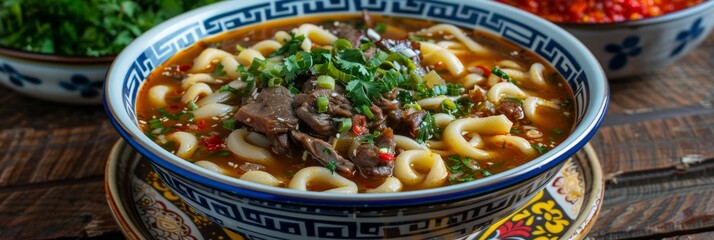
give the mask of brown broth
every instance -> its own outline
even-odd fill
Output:
[[[176,76],[180,67],[193,65],[193,59],[208,47],[216,47],[235,54],[236,44],[246,47],[265,39],[272,39],[274,32],[281,30],[288,31],[304,23],[313,23],[317,25],[324,23],[330,24],[334,21],[356,21],[360,18],[354,14],[329,18],[294,18],[264,23],[240,29],[211,38],[205,39],[177,54],[151,73],[140,90],[137,107],[137,119],[147,122],[154,117],[161,118],[162,113],[150,106],[147,91],[153,85],[168,85],[180,90],[181,76]],[[544,99],[572,100],[572,94],[564,80],[549,66],[537,56],[514,45],[489,34],[471,30],[468,34],[476,41],[495,52],[487,56],[477,56],[473,54],[463,56],[459,56],[465,66],[476,65],[492,66],[499,60],[511,60],[528,67],[535,62],[542,62],[546,67],[543,74],[549,84],[544,89],[526,83],[520,86]],[[538,113],[548,114],[548,119],[533,125],[542,130],[545,146],[552,148],[564,140],[571,131],[574,123],[573,107],[563,110],[555,110],[539,107]],[[496,150],[496,158],[486,161],[480,162],[479,165],[494,174],[519,166],[532,159],[519,150],[504,144],[486,144],[487,149]],[[406,38],[408,33],[433,26],[434,22],[419,20],[372,16],[373,22],[383,22],[389,26],[384,38]],[[209,151],[200,143],[200,148],[190,161],[209,160],[225,169],[231,170],[226,174],[238,178],[245,172],[238,167],[244,161],[231,154]],[[183,117],[180,121],[170,120],[164,122],[164,126],[174,126],[175,130],[189,131],[199,136],[207,136],[212,133],[225,138],[231,131],[222,127],[221,121],[207,118],[202,128],[197,127],[197,123],[187,123]],[[292,159],[284,157],[275,166],[267,166],[266,171],[287,183],[294,173],[305,166],[319,166],[320,164],[308,157],[304,160],[299,156]],[[165,111],[176,116],[189,107],[180,102],[181,92],[172,92],[167,99],[171,104]],[[362,192],[366,189],[373,188],[381,184],[382,180],[367,179],[357,172],[351,179],[356,182]],[[449,83],[457,79],[446,71],[440,71],[440,66],[432,66]],[[511,133],[516,136],[526,137],[526,131]],[[169,144],[163,144],[168,151],[176,150]],[[404,191],[418,189],[404,185]],[[522,122],[516,122],[513,127],[520,128]],[[444,156],[447,165],[452,163]],[[142,124],[141,128],[147,129],[147,124]],[[212,86],[215,92],[219,86]],[[435,36],[437,40],[444,36]],[[313,186],[320,189],[325,186]],[[208,74],[214,69],[208,69]],[[226,83],[231,80],[226,78]]]

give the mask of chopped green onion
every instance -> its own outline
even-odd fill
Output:
[[[224,120],[222,123],[223,128],[230,130],[234,130],[235,128],[236,119],[235,118],[231,118],[231,119]]]
[[[317,104],[317,111],[318,113],[322,113],[327,112],[329,103],[329,99],[326,97],[325,97],[319,96],[321,97],[317,97],[316,106]]]
[[[239,44],[235,44],[237,45],[235,47],[238,52],[241,52],[245,50],[245,48]]]
[[[455,103],[450,99],[446,98],[441,103],[441,111],[449,114],[453,114],[457,109],[457,107]]]
[[[362,105],[360,109],[368,119],[372,119],[374,118],[374,114],[373,113],[368,106],[364,105]]]
[[[268,80],[268,86],[270,87],[274,87],[282,85],[283,79],[278,77],[273,77]]]
[[[293,85],[289,85],[288,88],[289,92],[293,94],[297,94],[302,92]]]
[[[161,121],[162,120],[156,119],[152,119],[148,121],[148,122],[151,128],[154,129],[162,128],[164,127]]]
[[[419,104],[415,103],[404,104],[404,109],[408,109],[410,108],[414,109],[418,111],[422,109],[422,108]]]
[[[322,75],[317,78],[317,86],[321,88],[328,89],[334,89],[335,85],[335,79],[330,76],[324,75]]]
[[[353,47],[351,43],[351,42],[346,39],[342,38],[341,38],[334,42],[333,47],[333,53],[336,53],[342,50],[347,49],[352,49]]]
[[[189,109],[189,110],[193,111],[197,109],[198,109],[198,107],[194,101],[192,101],[187,104]]]
[[[446,95],[453,96],[457,96],[464,92],[464,87],[458,84],[447,84],[446,86],[447,88]]]
[[[386,147],[382,148],[379,148],[379,153],[388,153],[390,152],[390,148]]]
[[[352,119],[350,118],[344,118],[343,120],[338,123],[338,132],[345,132],[350,130],[351,128],[352,130]]]
[[[480,169],[480,170],[484,176],[489,177],[487,176],[492,176],[493,174],[489,171],[485,169]]]

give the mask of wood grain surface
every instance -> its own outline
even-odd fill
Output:
[[[602,211],[588,237],[595,239],[659,238],[682,239],[714,239],[714,108],[714,35],[710,35],[702,45],[673,65],[656,72],[636,77],[611,82],[611,101],[608,115],[601,129],[591,142],[600,158],[606,177],[606,190]],[[119,137],[107,119],[102,106],[77,106],[56,104],[22,96],[4,87],[0,87],[0,196],[0,239],[95,238],[104,239],[122,236],[111,215],[104,194],[103,176],[106,158],[112,145]]]

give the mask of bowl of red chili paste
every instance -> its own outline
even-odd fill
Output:
[[[661,69],[677,60],[699,45],[710,33],[714,25],[714,0],[545,0],[496,0],[503,3],[517,7],[558,24],[582,41],[597,58],[609,79],[615,79],[635,76]]]

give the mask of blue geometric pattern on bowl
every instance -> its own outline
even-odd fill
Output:
[[[617,70],[622,68],[626,66],[628,57],[635,57],[639,55],[643,50],[641,46],[639,46],[640,40],[639,36],[629,36],[623,40],[621,44],[611,43],[606,45],[604,51],[614,54],[613,58],[609,61],[608,68],[612,70]]]
[[[68,91],[79,91],[82,98],[94,98],[98,97],[103,86],[103,80],[99,80],[93,81],[89,80],[86,76],[79,74],[74,74],[69,81],[60,81],[59,84],[62,88]]]
[[[40,79],[33,77],[24,75],[16,71],[12,66],[7,63],[3,63],[0,67],[0,73],[4,73],[8,75],[10,82],[17,86],[18,87],[23,87],[25,82],[36,85],[41,84],[42,81]]]
[[[298,1],[278,1],[273,4],[260,4],[228,12],[180,27],[148,49],[144,50],[142,55],[136,59],[125,76],[123,90],[125,111],[135,121],[135,101],[140,85],[153,69],[161,64],[180,50],[202,38],[235,29],[239,27],[270,20],[298,16],[304,13],[319,13],[342,12],[348,9],[354,11],[367,9],[373,12],[417,18],[424,18],[453,24],[469,28],[476,26],[482,27],[500,36],[535,52],[553,65],[559,73],[563,75],[573,90],[577,106],[576,117],[578,124],[584,115],[585,108],[588,104],[588,82],[579,64],[569,52],[557,41],[525,23],[515,21],[511,18],[476,6],[427,0],[409,0],[403,1],[369,0],[356,1],[354,5],[349,0],[325,0],[315,1],[302,0]]]
[[[685,30],[679,32],[676,37],[676,41],[681,42],[671,53],[670,56],[674,56],[680,53],[686,46],[689,42],[693,41],[702,35],[705,29],[701,24],[703,19],[700,17],[693,22],[689,29]]]
[[[213,222],[237,231],[247,239],[306,239],[311,238],[348,239],[413,238],[423,239],[427,238],[448,239],[469,234],[483,227],[492,224],[497,218],[483,218],[478,216],[493,216],[514,211],[516,206],[529,199],[559,172],[562,164],[529,181],[525,181],[515,186],[464,200],[399,208],[347,208],[308,206],[298,203],[283,202],[279,203],[259,199],[229,195],[205,186],[196,184],[150,161],[150,163],[163,182],[186,203]]]

